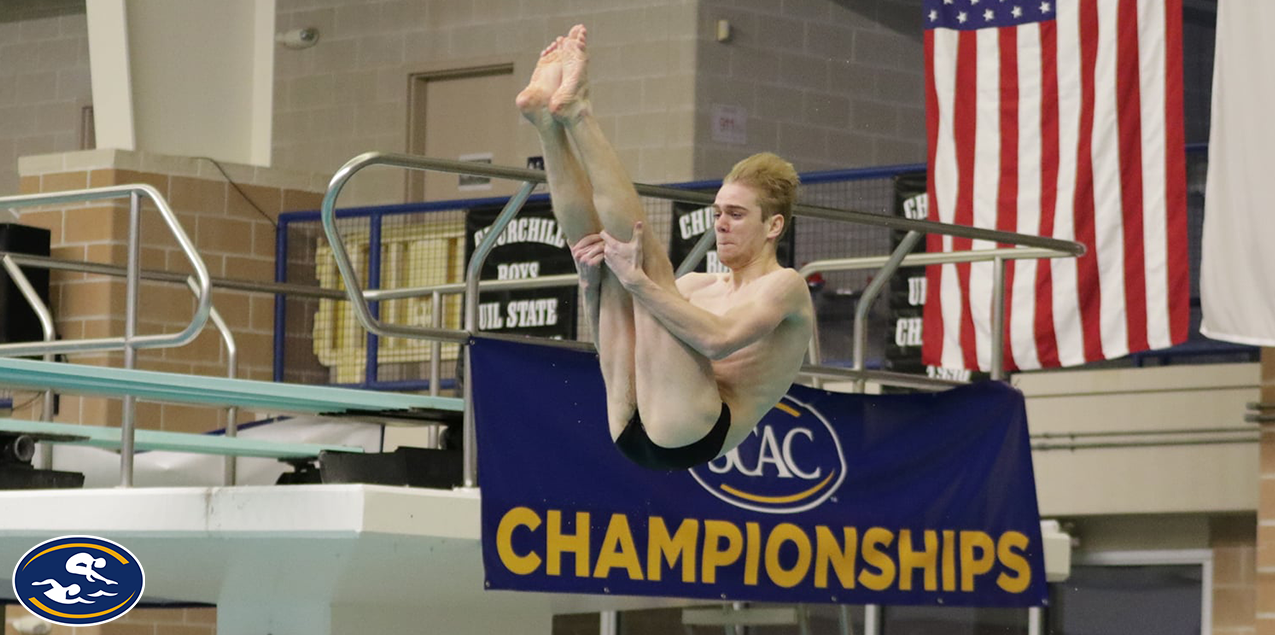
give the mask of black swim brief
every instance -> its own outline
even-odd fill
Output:
[[[687,445],[669,448],[656,445],[649,437],[636,409],[628,424],[615,441],[616,447],[629,459],[638,465],[649,469],[664,470],[683,470],[713,460],[721,451],[730,428],[730,411],[724,402],[719,418],[711,430],[700,440]]]

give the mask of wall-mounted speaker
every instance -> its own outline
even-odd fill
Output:
[[[0,272],[4,280],[0,287],[0,343],[38,341],[43,340],[43,333],[37,315],[14,282],[6,273]],[[51,231],[44,229],[16,224],[0,223],[0,251],[48,257],[50,253]],[[49,302],[49,269],[23,266],[23,272],[47,307]]]

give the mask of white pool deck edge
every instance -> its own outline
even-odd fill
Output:
[[[355,484],[317,485],[0,491],[0,570],[5,574],[0,596],[12,599],[10,563],[16,563],[28,549],[49,538],[74,534],[93,535],[117,541],[135,554],[146,572],[146,597],[218,605],[218,633],[292,635],[377,632],[412,633],[550,633],[554,613],[684,605],[684,601],[662,598],[629,598],[484,591],[481,559],[480,494],[474,489],[442,490]]]

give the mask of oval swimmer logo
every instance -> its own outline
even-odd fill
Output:
[[[786,395],[761,421],[745,441],[718,459],[692,469],[691,473],[700,485],[715,496],[737,507],[767,513],[793,513],[812,509],[825,501],[838,489],[845,477],[846,465],[840,442],[832,427],[821,414],[809,406]]]
[[[64,536],[40,543],[31,549],[17,562],[12,579],[15,596],[26,609],[47,621],[66,626],[89,626],[105,623],[124,615],[139,601],[144,589],[144,572],[138,559],[124,547],[112,541],[92,536]]]

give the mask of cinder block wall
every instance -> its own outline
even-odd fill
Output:
[[[588,3],[534,0],[519,3],[455,0],[368,2],[361,0],[333,0],[320,6],[306,0],[277,0],[277,30],[317,27],[323,35],[319,46],[299,51],[279,51],[275,60],[274,165],[302,170],[331,173],[352,157],[364,151],[404,152],[407,143],[408,77],[425,69],[461,68],[498,63],[513,63],[515,83],[526,81],[543,46],[578,22],[589,26],[592,93],[599,119],[635,181],[662,182],[692,178],[691,149],[693,145],[695,2],[688,0],[604,0]],[[396,170],[362,172],[342,195],[342,205],[402,203],[405,173]],[[538,142],[530,125],[518,126],[518,149],[526,156],[539,155]],[[510,93],[507,98],[508,118],[521,121]]]
[[[922,13],[920,0],[867,0],[850,3],[821,0],[786,0],[782,2],[699,0],[697,50],[695,172],[705,178],[724,175],[736,161],[753,152],[771,150],[790,160],[802,171],[920,162],[925,160],[923,45],[919,21]],[[743,108],[747,140],[739,143],[715,132],[712,119],[721,106]],[[731,39],[719,43],[715,36],[720,19],[731,24]]]
[[[18,192],[17,157],[78,150],[80,146],[81,110],[91,104],[87,27],[83,2],[53,1],[41,3],[24,3],[20,6],[6,6],[0,24],[0,167],[0,194],[9,195]]]
[[[49,192],[138,183],[152,185],[168,202],[213,276],[267,282],[274,280],[275,225],[279,212],[318,208],[325,179],[319,176],[229,164],[223,166],[244,194],[233,188],[210,161],[113,150],[97,150],[23,158],[21,165],[21,188],[24,193]],[[126,199],[68,206],[58,209],[27,209],[20,222],[51,230],[53,257],[123,266],[127,262],[128,204]],[[55,271],[51,277],[51,307],[61,339],[121,336],[124,332],[125,284],[123,278]],[[238,350],[237,375],[243,378],[270,379],[272,371],[274,297],[266,294],[216,290],[212,302],[233,332]],[[228,367],[227,349],[210,321],[195,341],[179,348],[140,350],[138,369],[224,376]],[[193,315],[195,301],[190,290],[175,284],[146,281],[140,287],[137,334],[174,333],[184,328]],[[141,216],[142,269],[188,273],[193,271],[156,209],[147,202]],[[209,408],[139,403],[137,421],[142,428],[204,432],[225,425],[222,411]],[[66,396],[62,398],[58,421],[95,424],[119,424],[120,401]],[[121,367],[123,352],[74,354],[75,362]],[[244,195],[263,211],[254,209]]]

